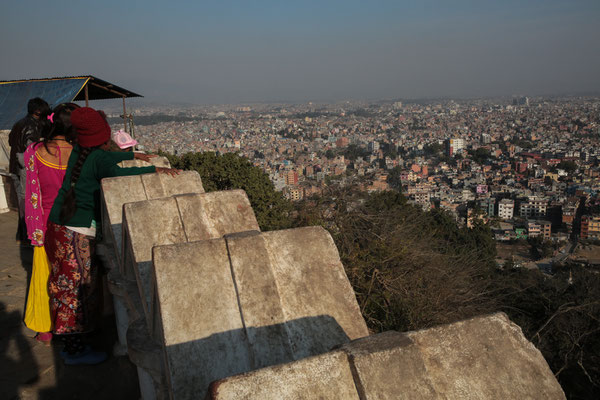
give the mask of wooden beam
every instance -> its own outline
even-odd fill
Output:
[[[102,89],[108,91],[121,97],[124,96],[126,96],[126,94],[118,92],[118,91],[111,89],[105,86],[100,85],[93,82],[90,83],[90,84]],[[87,89],[87,86],[86,87]]]
[[[85,99],[85,103],[86,107],[89,107],[89,99],[88,88],[88,84],[86,84],[84,90]]]

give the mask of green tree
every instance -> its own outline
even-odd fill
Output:
[[[577,170],[577,164],[573,161],[561,161],[557,166],[558,169],[562,169],[566,171],[567,173],[571,174]]]
[[[443,152],[444,148],[441,144],[437,143],[433,143],[431,144],[425,145],[423,149],[425,154],[425,155],[434,157],[439,155]]]
[[[470,154],[472,159],[479,164],[483,164],[488,161],[491,157],[491,154],[489,149],[483,148],[477,148],[479,149],[473,151],[469,151],[469,155]]]
[[[201,177],[204,189],[208,192],[220,190],[243,189],[248,196],[261,230],[265,231],[290,227],[292,222],[289,214],[292,208],[291,204],[284,198],[280,192],[275,191],[274,186],[267,175],[259,168],[252,165],[248,160],[233,153],[218,155],[212,152],[194,153],[189,152],[179,157],[170,154],[160,153],[167,157],[174,168],[197,171]]]
[[[400,167],[396,166],[389,171],[387,182],[390,186],[392,188],[398,191],[401,191],[402,187],[402,183],[401,178],[402,169]]]
[[[354,161],[359,157],[363,158],[367,156],[369,154],[367,150],[358,146],[359,145],[353,144],[351,144],[345,149],[344,154],[345,158],[349,159],[350,161]]]

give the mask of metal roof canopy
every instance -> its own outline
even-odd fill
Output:
[[[121,98],[123,102],[123,115],[126,116],[125,98],[132,97],[144,97],[138,94],[116,85],[90,75],[65,77],[6,81],[0,81],[0,129],[10,129],[14,123],[27,113],[27,103],[30,98],[40,97],[47,101],[52,107],[65,102],[84,101],[87,107],[90,100],[111,99]],[[126,117],[124,123],[126,128]]]

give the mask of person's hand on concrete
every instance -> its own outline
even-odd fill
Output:
[[[151,159],[156,157],[158,156],[153,154],[137,153],[138,152],[134,153],[134,159],[136,159],[141,160],[146,162],[150,162]]]
[[[156,167],[156,171],[157,173],[166,174],[173,176],[174,176],[178,175],[181,171],[182,170],[172,168]]]

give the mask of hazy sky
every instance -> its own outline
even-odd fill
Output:
[[[556,94],[600,91],[600,0],[566,0],[380,1],[376,0],[314,1],[303,0],[251,1],[126,1],[47,1],[9,0],[0,5],[0,80],[91,74],[142,94],[151,102],[178,101],[198,103],[233,103],[259,101],[327,101],[351,99],[390,99],[395,98]]]

